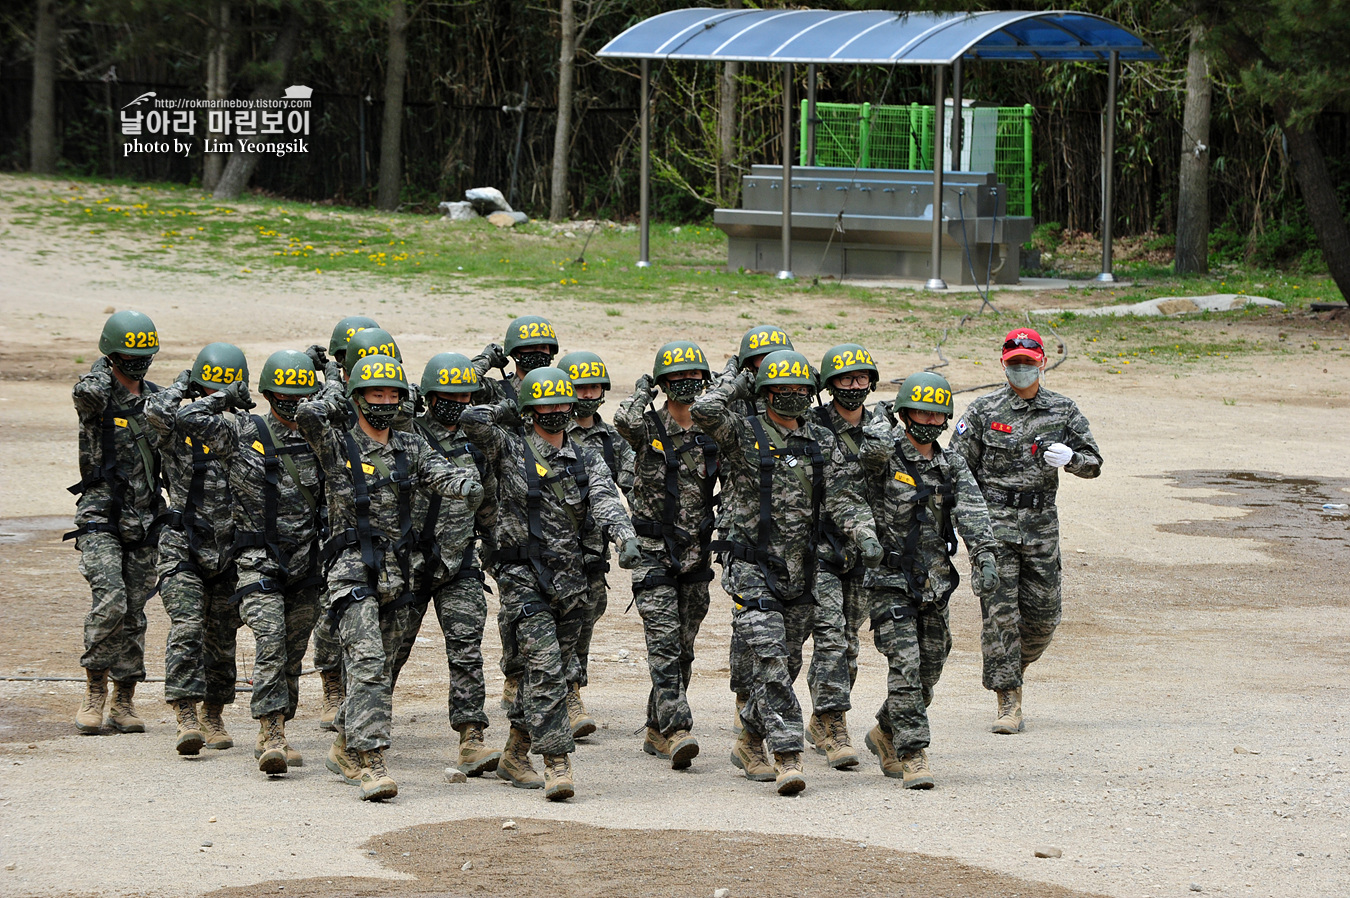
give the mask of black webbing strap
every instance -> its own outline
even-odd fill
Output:
[[[600,441],[602,456],[616,485],[618,484],[619,472],[617,458],[614,447],[613,434],[603,427],[597,427],[597,435]],[[599,421],[597,414],[597,422]]]
[[[384,566],[384,554],[376,552],[376,539],[388,540],[386,533],[377,534],[370,517],[371,497],[376,490],[388,488],[394,491],[398,518],[398,535],[392,546],[404,584],[404,591],[396,600],[381,608],[381,614],[391,613],[412,603],[416,597],[412,591],[411,570],[411,556],[413,540],[411,506],[412,488],[408,457],[404,449],[394,445],[394,467],[392,472],[379,454],[372,455],[368,463],[363,458],[349,429],[343,435],[353,486],[353,500],[356,512],[356,537],[362,561],[367,571],[368,583],[372,590],[377,588],[379,574]],[[379,477],[367,483],[367,463]]]
[[[282,461],[268,424],[260,415],[250,415],[258,437],[253,447],[262,446],[264,477],[263,499],[264,507],[263,529],[261,533],[236,532],[235,549],[259,546],[265,549],[281,571],[283,579],[289,579],[290,573],[277,528],[280,502],[280,471]],[[293,479],[299,484],[299,480],[292,474]]]
[[[898,621],[909,618],[917,618],[917,609],[910,605],[893,604],[880,615],[871,618],[870,629],[876,630],[880,624],[888,620]]]
[[[129,542],[122,541],[119,524],[130,484],[126,475],[117,464],[116,435],[117,419],[130,431],[135,445],[141,457],[149,491],[155,493],[162,479],[158,456],[150,445],[148,431],[140,425],[134,409],[105,406],[101,422],[101,464],[96,471],[82,472],[82,480],[67,488],[70,493],[78,496],[99,483],[108,483],[110,496],[106,523],[87,523],[63,535],[63,542],[90,533],[107,533],[115,537],[129,551],[137,550],[153,542],[158,530],[158,522],[154,522],[140,540]],[[156,384],[142,381],[142,398],[160,390]]]
[[[284,592],[284,582],[271,578],[264,577],[240,589],[230,596],[228,602],[233,605],[238,603],[245,597],[253,593],[263,591],[280,593]]]
[[[903,448],[906,444],[896,439],[894,451],[916,491],[912,500],[915,510],[900,552],[890,551],[884,556],[882,564],[888,568],[901,570],[914,601],[922,601],[922,585],[916,565],[922,525],[934,526],[943,537],[945,550],[949,558],[957,551],[957,545],[950,510],[956,501],[955,484],[943,479],[939,465],[932,466],[939,483],[937,487],[930,486],[920,475],[917,465],[904,454]],[[938,519],[933,519],[929,509],[929,497],[937,495]],[[953,566],[953,591],[959,583],[959,574]],[[939,597],[940,602],[950,596],[950,590],[946,596]]]
[[[415,537],[414,546],[426,559],[426,571],[417,591],[417,597],[420,602],[429,597],[432,591],[431,569],[434,563],[444,563],[439,544],[435,537],[443,497],[434,493],[429,499],[425,518],[422,529]],[[486,456],[470,441],[457,446],[449,446],[419,419],[416,425],[432,448],[449,461],[460,467],[468,467],[460,460],[469,457],[479,470],[480,479],[486,477]],[[456,573],[451,577],[451,582],[471,578],[486,582],[482,570],[472,565],[474,539],[466,541],[465,549]]]
[[[656,449],[658,443],[664,464],[664,494],[661,523],[633,517],[634,529],[639,535],[662,539],[666,547],[669,560],[669,575],[659,582],[653,580],[651,585],[664,585],[667,579],[673,582],[706,582],[701,575],[706,571],[708,580],[712,579],[710,566],[689,572],[685,576],[695,575],[696,579],[683,581],[677,573],[679,566],[679,547],[697,540],[701,556],[707,557],[713,528],[712,502],[718,469],[718,452],[715,441],[703,433],[695,434],[681,446],[675,447],[660,416],[654,409],[645,413],[657,437],[656,442],[643,450]],[[691,533],[675,524],[679,508],[679,472],[682,464],[694,477],[698,477],[696,450],[702,450],[706,475],[700,479],[705,516],[700,520],[698,533]]]
[[[821,535],[829,545],[832,553],[838,561],[821,562],[823,568],[837,577],[845,577],[852,568],[846,564],[848,539],[831,517],[826,515],[821,526]],[[845,447],[845,454],[849,461],[857,462],[858,458],[858,444],[846,432],[841,433],[828,406],[818,405],[813,411],[813,415],[817,422],[830,430]]]

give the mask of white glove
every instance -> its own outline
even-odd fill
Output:
[[[1073,450],[1065,444],[1060,442],[1056,442],[1047,447],[1044,452],[1044,458],[1047,464],[1053,467],[1058,468],[1065,466],[1070,462],[1073,456]]]

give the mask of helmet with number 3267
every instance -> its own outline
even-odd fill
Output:
[[[953,399],[949,382],[943,377],[935,373],[926,371],[913,374],[906,378],[901,387],[893,407],[897,414],[903,409],[924,410],[943,413],[950,417],[953,412]]]

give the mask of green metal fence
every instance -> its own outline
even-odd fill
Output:
[[[807,141],[808,105],[804,100],[801,105],[800,164],[847,168],[874,168],[908,170],[931,170],[934,107],[915,104],[904,106],[822,103],[816,105],[816,156],[810,161]],[[994,154],[996,176],[1009,189],[1007,214],[1031,216],[1031,159],[1033,106],[998,107]]]

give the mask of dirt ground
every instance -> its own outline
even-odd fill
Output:
[[[59,542],[74,507],[64,488],[77,479],[70,385],[96,356],[97,331],[111,308],[137,308],[154,316],[165,346],[150,376],[167,383],[208,340],[235,340],[257,366],[270,350],[321,341],[341,315],[367,311],[395,334],[412,369],[443,348],[474,352],[524,311],[549,315],[567,348],[600,350],[620,386],[642,373],[659,344],[682,333],[722,358],[748,324],[741,311],[773,321],[779,301],[693,313],[673,304],[633,304],[614,318],[583,302],[519,290],[482,290],[473,303],[355,277],[314,286],[279,275],[251,282],[127,267],[102,259],[97,246],[11,227],[0,189],[0,674],[0,894],[8,895],[713,895],[867,895],[1174,896],[1198,890],[1236,896],[1350,895],[1350,716],[1345,697],[1350,681],[1350,515],[1321,505],[1350,502],[1350,351],[1238,356],[1189,364],[1139,364],[1110,379],[1075,353],[1047,381],[1079,401],[1104,452],[1103,477],[1063,485],[1064,621],[1046,657],[1028,673],[1026,733],[1009,738],[989,734],[994,699],[981,688],[977,603],[964,585],[952,601],[955,647],[931,712],[936,789],[916,794],[883,777],[869,753],[854,772],[833,772],[809,755],[806,792],[791,800],[743,779],[730,764],[732,698],[726,687],[730,602],[715,584],[690,692],[702,754],[680,773],[639,751],[648,682],[641,629],[624,574],[612,572],[609,611],[597,627],[587,701],[603,726],[576,753],[577,798],[558,805],[490,778],[449,786],[441,774],[455,747],[447,733],[443,640],[426,628],[395,694],[394,802],[366,805],[322,767],[329,738],[314,724],[319,683],[308,676],[291,737],[307,764],[276,781],[256,772],[245,692],[226,718],[241,747],[189,761],[173,754],[173,727],[158,684],[145,684],[138,697],[148,734],[75,736],[79,682],[9,679],[78,677],[87,591],[70,545]],[[933,362],[891,325],[824,330],[823,322],[863,322],[876,311],[827,298],[797,309],[786,325],[809,357],[850,336],[869,344],[888,380]],[[1293,339],[1350,349],[1347,322],[1301,315],[1192,325],[1289,333]],[[884,668],[867,635],[850,724],[859,744],[884,693]],[[489,740],[505,738],[505,714],[497,707],[499,642],[488,628]],[[152,601],[146,653],[151,677],[162,676],[166,617]],[[954,388],[987,382],[990,369],[947,351]],[[1009,311],[1049,304],[1046,297],[1016,294],[1000,303]],[[993,359],[989,346],[961,345],[958,333],[947,348]],[[252,646],[245,628],[240,651],[246,673]]]

